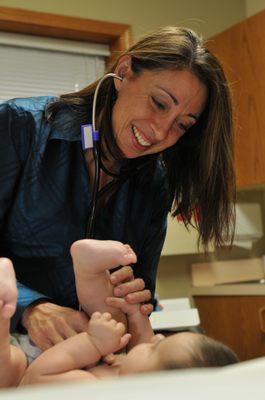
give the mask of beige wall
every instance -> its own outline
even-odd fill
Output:
[[[87,18],[131,24],[136,38],[140,34],[159,26],[173,24],[181,24],[192,28],[207,37],[223,30],[241,20],[245,18],[245,0],[190,0],[186,2],[182,0],[151,0],[147,1],[139,0],[77,0],[73,1],[67,0],[0,0],[0,6],[4,6],[21,8],[38,11],[54,13]]]
[[[265,0],[246,0],[246,16],[248,17],[257,13],[265,9]]]

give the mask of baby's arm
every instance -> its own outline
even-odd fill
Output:
[[[0,333],[0,388],[14,386],[18,385],[23,375],[27,365],[26,357],[22,350],[14,346],[10,345],[9,341],[10,341],[9,331],[10,327],[10,319],[15,312],[17,295],[16,280],[12,262],[8,259],[4,258],[0,258]]]
[[[82,371],[82,368],[94,366],[102,357],[127,345],[130,338],[130,334],[125,334],[125,328],[122,323],[118,323],[112,319],[109,313],[102,314],[97,312],[91,316],[87,332],[84,332],[67,339],[44,352],[29,366],[21,384],[45,383],[84,379],[96,379],[93,375],[86,371]]]
[[[111,297],[106,298],[106,303],[111,306],[121,309],[127,316],[128,324],[128,331],[131,335],[130,341],[128,345],[128,350],[141,343],[147,343],[151,340],[154,335],[148,316],[142,314],[140,310],[140,304],[130,304],[123,298]]]

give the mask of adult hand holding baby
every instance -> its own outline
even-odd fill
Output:
[[[149,289],[145,289],[145,283],[143,279],[138,278],[134,279],[133,270],[130,266],[124,266],[110,275],[111,283],[115,286],[114,291],[114,295],[119,298],[123,298],[130,304],[137,304],[149,302],[151,298],[151,293]],[[143,315],[148,315],[152,313],[153,307],[151,303],[146,304],[140,304],[140,310]]]
[[[47,301],[43,300],[42,301],[27,308],[24,312],[22,318],[22,325],[26,328],[31,339],[41,350],[46,350],[56,344],[70,337],[87,330],[88,322],[88,318],[84,312],[78,311],[68,307],[63,307]],[[126,300],[132,304],[136,304],[150,300],[151,294],[149,290],[145,290],[144,280],[138,279],[134,279],[132,267],[126,266],[114,271],[110,276],[111,283],[115,285],[114,294],[123,297],[125,296]],[[152,312],[153,308],[151,304],[144,304],[140,306],[141,312],[146,315]]]

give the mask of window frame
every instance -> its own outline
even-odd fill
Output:
[[[121,52],[127,49],[132,43],[132,32],[131,25],[74,17],[60,15],[56,14],[39,12],[22,9],[6,7],[0,7],[0,31],[26,34],[54,38],[58,38],[99,43],[108,44],[110,48],[111,55],[106,61],[107,65],[115,60],[117,52]]]

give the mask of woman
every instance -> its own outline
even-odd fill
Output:
[[[102,156],[105,167],[121,179],[102,173],[100,183],[101,189],[113,179],[112,189],[103,195],[98,204],[95,227],[95,238],[117,240],[131,245],[137,255],[138,260],[133,269],[135,277],[143,279],[147,290],[143,290],[142,281],[137,280],[122,284],[116,290],[115,295],[130,293],[132,302],[149,300],[149,291],[154,294],[157,265],[165,236],[167,212],[171,209],[173,216],[181,214],[186,225],[190,224],[194,209],[197,213],[199,237],[204,248],[211,240],[220,247],[225,241],[233,224],[233,206],[234,194],[233,149],[230,97],[227,82],[219,62],[205,48],[195,33],[185,28],[168,27],[146,36],[120,57],[110,71],[115,72],[121,79],[106,79],[100,88],[97,105],[97,125],[100,131]],[[80,141],[80,125],[91,122],[92,103],[96,83],[78,92],[55,98],[40,98],[9,101],[0,107],[0,168],[1,184],[0,188],[1,254],[13,261],[19,284],[18,310],[15,320],[21,319],[29,334],[39,347],[44,349],[83,329],[86,323],[80,313],[71,309],[77,308],[75,285],[69,249],[73,242],[85,237],[94,175],[94,163],[90,150],[82,151]],[[129,273],[116,271],[117,283],[126,281]]]

